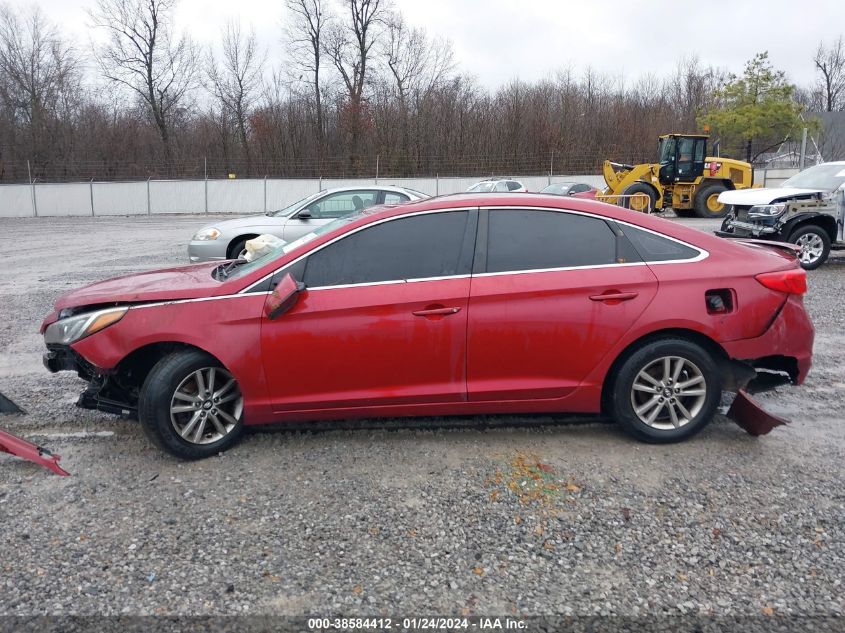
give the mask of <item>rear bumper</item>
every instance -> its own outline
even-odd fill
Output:
[[[788,375],[791,383],[799,385],[803,383],[812,365],[812,353],[814,337],[814,328],[804,307],[802,297],[795,295],[789,295],[781,310],[765,333],[758,337],[727,342],[722,345],[731,358],[742,361],[757,369],[758,373],[775,372]],[[759,381],[760,386],[764,385],[766,381]]]

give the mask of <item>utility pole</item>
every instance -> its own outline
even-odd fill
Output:
[[[799,159],[799,170],[803,170],[805,168],[806,152],[808,133],[808,128],[803,128],[801,146],[800,154]]]
[[[31,196],[33,213],[34,217],[38,217],[36,197],[35,184],[32,178],[30,161],[27,159],[28,180],[29,179],[31,190]]]

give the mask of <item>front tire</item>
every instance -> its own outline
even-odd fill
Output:
[[[237,442],[243,432],[243,397],[235,378],[211,356],[198,350],[175,352],[164,357],[155,365],[145,380],[139,399],[139,418],[146,434],[152,442],[167,452],[184,459],[200,459],[214,455],[229,448]]]
[[[245,243],[253,237],[247,236],[248,237],[239,238],[231,242],[227,250],[227,259],[244,259],[247,253]]]
[[[816,225],[808,225],[798,229],[790,235],[788,241],[801,248],[801,252],[799,258],[802,268],[806,270],[814,270],[821,266],[827,259],[829,255],[831,244],[830,239],[826,231],[822,228]]]
[[[660,339],[646,344],[629,355],[621,364],[608,391],[607,409],[609,414],[630,434],[639,440],[652,443],[669,443],[685,440],[697,433],[713,419],[721,398],[722,384],[716,365],[709,353],[698,345],[683,339]]]
[[[656,193],[650,185],[642,182],[635,182],[629,186],[624,190],[622,195],[627,196],[634,196],[621,199],[621,205],[625,208],[640,212],[650,212],[655,210],[656,200]]]

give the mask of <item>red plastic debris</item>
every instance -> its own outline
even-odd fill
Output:
[[[36,445],[4,431],[0,430],[0,452],[8,453],[40,465],[62,476],[69,476],[69,473],[62,469],[59,465],[61,457],[40,446]]]
[[[743,390],[739,390],[736,397],[726,415],[752,436],[765,435],[777,426],[786,425],[789,421],[765,411],[759,403]]]

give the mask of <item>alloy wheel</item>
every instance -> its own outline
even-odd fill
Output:
[[[194,371],[184,378],[175,390],[170,403],[170,418],[174,429],[183,440],[195,444],[211,444],[224,438],[236,428],[243,411],[243,397],[236,381],[228,371],[219,367],[206,367]]]
[[[822,239],[818,234],[812,233],[806,233],[797,238],[795,243],[800,249],[799,259],[804,264],[812,264],[820,258],[824,251],[824,243]]]
[[[659,430],[670,430],[679,428],[688,424],[698,415],[705,403],[708,386],[702,372],[697,365],[685,358],[677,356],[666,356],[652,361],[639,372],[633,382],[630,396],[634,412],[642,423]]]

